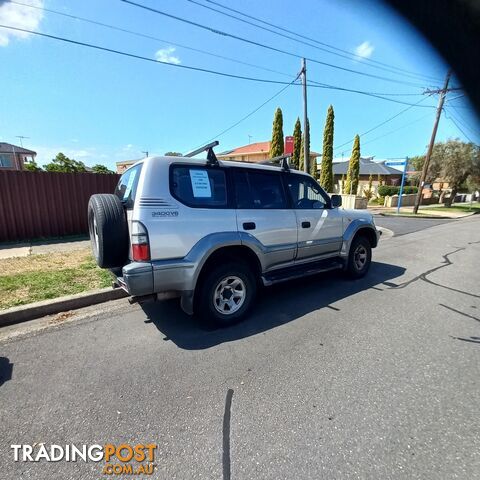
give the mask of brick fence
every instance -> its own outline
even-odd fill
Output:
[[[0,242],[25,240],[46,237],[56,237],[68,235],[84,234],[88,232],[87,217],[87,207],[90,196],[96,193],[113,193],[120,175],[112,174],[78,173],[35,172],[23,171],[0,171]]]

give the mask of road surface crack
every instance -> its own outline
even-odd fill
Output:
[[[460,247],[446,254],[442,255],[443,261],[441,264],[436,267],[430,269],[416,276],[410,280],[399,284],[396,284],[392,282],[384,282],[383,284],[388,287],[387,290],[394,289],[402,289],[420,280],[433,285],[476,298],[480,298],[480,296],[472,293],[446,286],[436,282],[426,277],[441,269],[449,266],[455,264],[449,257],[454,254],[460,251],[466,250],[467,247]],[[475,242],[470,242],[466,245],[480,244],[480,240]]]

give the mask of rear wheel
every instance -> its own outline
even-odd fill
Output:
[[[128,236],[128,228],[125,211],[121,202],[117,196],[109,194],[96,194],[91,196],[88,206],[88,219],[89,231],[93,254],[98,265],[102,268],[114,268],[123,266],[126,262],[128,258],[129,239]]]
[[[251,270],[245,265],[235,262],[229,262],[224,265],[214,267],[203,277],[196,293],[196,302],[195,313],[208,323],[218,326],[229,326],[241,320],[246,314],[251,306],[256,294],[256,283],[255,278]]]
[[[346,270],[347,274],[352,278],[361,278],[368,272],[371,262],[371,245],[368,239],[364,236],[356,236],[352,242],[347,263]]]

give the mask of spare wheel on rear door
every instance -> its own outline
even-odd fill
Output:
[[[89,232],[94,256],[98,265],[102,268],[111,268],[122,267],[128,260],[129,239],[128,234],[128,227],[125,210],[121,201],[116,195],[110,194],[96,194],[91,196],[88,206],[88,218]]]

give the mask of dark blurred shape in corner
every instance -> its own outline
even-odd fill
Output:
[[[477,113],[480,117],[480,0],[384,0],[413,24],[433,45],[437,50],[452,67],[455,73],[476,109]]]

